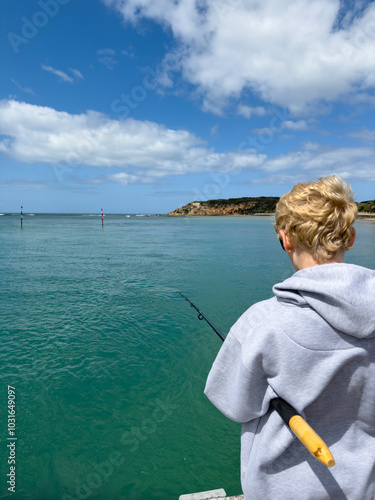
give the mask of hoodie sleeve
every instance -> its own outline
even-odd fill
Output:
[[[277,396],[268,384],[266,374],[263,368],[265,338],[261,333],[247,328],[248,323],[244,318],[240,318],[232,328],[227,337],[215,360],[208,376],[204,393],[210,400],[224,415],[233,420],[241,423],[248,422],[263,415],[267,412],[270,400]]]

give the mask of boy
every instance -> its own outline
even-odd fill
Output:
[[[254,305],[244,313],[231,329],[208,375],[205,393],[215,406],[230,419],[243,423],[241,437],[241,479],[245,500],[345,500],[375,500],[375,271],[344,263],[345,252],[351,248],[355,239],[354,223],[357,213],[350,186],[340,178],[332,176],[314,182],[298,184],[278,202],[275,217],[275,230],[296,271],[292,277],[273,287],[274,297]],[[275,397],[282,397],[295,408],[328,445],[336,462],[335,468],[329,469],[315,460],[295,437],[276,412],[269,410],[269,402]]]

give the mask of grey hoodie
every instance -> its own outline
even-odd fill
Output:
[[[272,288],[276,297],[258,303],[248,309],[232,327],[210,371],[204,393],[218,409],[230,419],[243,423],[241,437],[241,479],[245,500],[345,500],[375,500],[375,271],[351,264],[326,264],[298,271],[290,278]],[[312,457],[281,419],[275,411],[269,411],[270,399],[280,396],[296,408],[328,445],[336,462],[335,466],[329,469]]]

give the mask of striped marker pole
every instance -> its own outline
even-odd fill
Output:
[[[23,226],[23,210],[22,212],[23,206],[21,206],[21,210],[20,217],[21,229]]]
[[[104,224],[103,217],[103,208],[101,208],[101,214],[102,228]]]

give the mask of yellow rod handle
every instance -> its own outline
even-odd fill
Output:
[[[328,467],[332,467],[335,465],[335,461],[328,447],[320,437],[300,415],[294,415],[289,421],[289,426],[293,432],[315,458]]]

